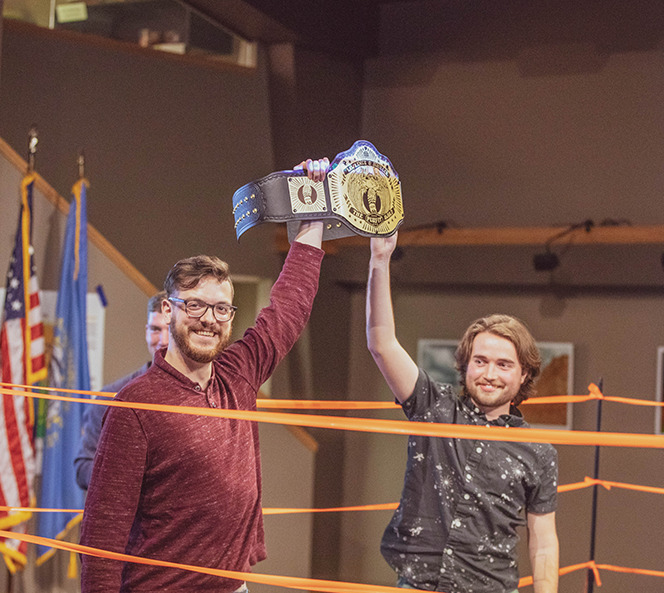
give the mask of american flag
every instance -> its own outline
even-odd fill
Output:
[[[7,273],[5,303],[2,318],[0,345],[1,377],[4,383],[32,385],[46,378],[44,335],[40,305],[38,281],[35,272],[32,242],[32,197],[35,175],[30,173],[23,180],[21,186],[21,207],[14,248]],[[31,399],[20,395],[3,395],[0,410],[0,506],[28,507],[34,504],[35,456],[33,442],[34,410]],[[10,571],[25,564],[25,545],[15,540],[0,541],[0,550]],[[10,529],[25,532],[25,522],[32,514],[25,511],[0,511],[0,529]]]

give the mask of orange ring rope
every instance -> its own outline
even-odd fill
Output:
[[[396,593],[404,590],[392,587],[298,577],[291,577],[215,569],[133,556],[80,545],[74,543],[0,530],[0,537],[46,546],[71,552],[126,562],[180,569],[205,574],[294,589],[335,593]],[[664,571],[617,566],[590,561],[559,569],[559,574],[563,576],[579,570],[589,569],[593,571],[596,583],[601,586],[600,570],[660,577],[664,577]],[[519,579],[519,588],[533,584],[532,576]]]
[[[189,406],[161,405],[111,400],[101,401],[48,394],[27,392],[20,393],[26,397],[147,410],[272,423],[277,424],[390,434],[430,436],[454,438],[483,439],[495,441],[528,442],[537,442],[567,445],[595,445],[650,448],[664,448],[664,435],[583,431],[566,431],[547,429],[484,426],[413,422],[401,420],[368,419],[331,416],[320,416],[301,414],[291,414],[280,412],[262,412],[246,410],[213,409]],[[15,391],[0,387],[0,394],[15,395]]]
[[[374,409],[400,409],[399,405],[393,402],[358,401],[336,400],[307,400],[261,398],[257,399],[257,407],[268,409],[334,409],[351,410]],[[588,395],[561,395],[537,397],[523,401],[521,405],[531,405],[573,403],[582,403],[600,399],[610,402],[655,407],[664,407],[664,401],[658,401],[603,395],[595,385],[591,383]],[[110,392],[47,387],[38,387],[27,385],[0,382],[0,387],[14,390],[10,395],[18,394],[25,395],[25,389],[36,397],[47,392],[68,393],[93,396],[96,398],[113,399],[115,393]],[[9,394],[3,390],[2,393]]]
[[[636,574],[640,574],[650,576],[664,577],[664,571],[653,570],[632,568],[615,566],[616,565],[600,564],[595,565],[598,569],[607,570],[615,572],[627,573]]]
[[[563,576],[579,570],[588,569],[592,569],[597,586],[602,586],[599,570],[604,570],[614,572],[643,575],[647,576],[664,577],[664,571],[648,569],[642,569],[630,567],[624,567],[607,564],[599,564],[593,561],[586,562],[561,568],[558,573]],[[532,585],[532,576],[521,578],[519,582],[519,587]]]
[[[318,508],[293,508],[267,507],[262,509],[263,515],[293,514],[310,513],[335,512],[360,511],[387,510],[395,510],[398,506],[397,502],[391,503],[381,503],[365,505],[359,505],[340,507]],[[609,490],[613,488],[619,488],[657,494],[664,494],[664,488],[639,485],[603,480],[585,477],[584,481],[559,486],[557,492],[561,493],[573,491],[599,485]],[[82,513],[83,509],[36,508],[32,507],[0,506],[0,511],[8,511],[52,512]]]
[[[392,587],[308,578],[271,575],[208,568],[197,566],[157,560],[113,552],[58,540],[0,530],[0,537],[22,541],[77,553],[126,562],[130,562],[147,565],[181,569],[199,573],[251,582],[296,589],[336,593],[396,593],[403,590]]]

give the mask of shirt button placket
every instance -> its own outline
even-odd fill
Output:
[[[449,547],[444,548],[441,560],[441,567],[439,571],[439,577],[438,590],[446,591],[449,590],[452,585],[449,577],[454,574],[454,569],[453,550]]]

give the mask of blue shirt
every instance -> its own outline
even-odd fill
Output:
[[[74,463],[76,470],[76,479],[78,486],[84,490],[88,489],[92,471],[94,458],[99,440],[103,418],[108,406],[91,404],[86,406],[83,416],[79,446]],[[101,391],[116,393],[135,378],[145,373],[151,364],[147,363],[134,372],[112,383],[102,387]]]

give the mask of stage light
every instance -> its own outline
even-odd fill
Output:
[[[559,266],[560,262],[559,258],[555,253],[548,251],[534,255],[533,260],[534,269],[537,271],[550,271],[555,269]]]
[[[590,232],[594,226],[593,220],[588,219],[580,223],[570,225],[569,227],[558,233],[546,241],[545,246],[545,252],[533,255],[533,266],[536,271],[551,271],[556,269],[560,264],[560,260],[558,255],[551,251],[550,247],[553,242],[565,236],[570,234],[579,229],[584,229],[586,233]],[[569,248],[569,243],[565,249]],[[663,266],[664,264],[664,255],[663,257]]]

